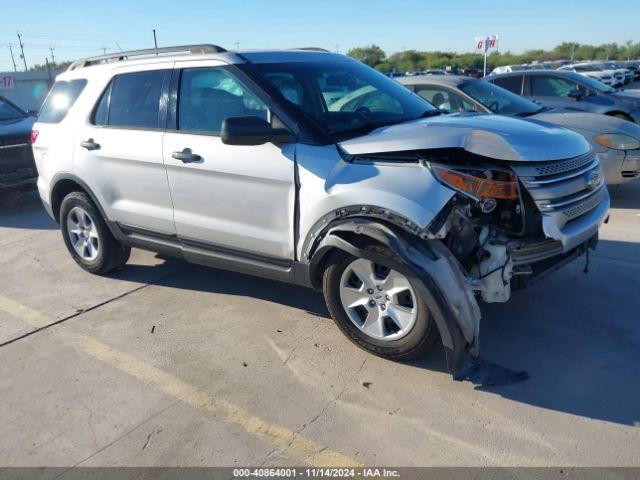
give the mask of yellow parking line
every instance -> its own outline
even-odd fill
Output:
[[[15,317],[23,320],[33,327],[40,328],[50,323],[50,320],[39,312],[21,304],[7,297],[0,295],[0,310],[4,311]]]
[[[309,439],[283,426],[270,423],[231,403],[202,391],[196,387],[157,368],[123,352],[118,351],[103,343],[86,336],[78,336],[75,343],[76,347],[93,357],[145,382],[152,384],[161,391],[193,407],[212,413],[226,422],[238,426],[249,434],[281,449],[281,453],[295,458],[313,466],[324,467],[336,466],[347,467],[357,467],[362,466],[359,462]],[[50,320],[39,312],[6,297],[0,295],[0,309],[39,328],[49,324]]]
[[[300,460],[312,466],[326,466],[359,467],[360,463],[338,452],[333,451],[280,425],[270,423],[229,402],[202,391],[196,387],[132,356],[118,351],[103,343],[85,336],[79,336],[78,341],[79,348],[91,356],[117,368],[121,371],[153,385],[161,391],[191,406],[214,414],[223,420],[239,427],[251,435],[280,448],[282,453]]]

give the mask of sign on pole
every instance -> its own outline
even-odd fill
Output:
[[[475,52],[478,53],[483,54],[484,58],[483,76],[486,76],[487,71],[487,58],[489,49],[497,48],[498,35],[486,35],[483,37],[475,37]]]
[[[0,90],[10,90],[14,89],[13,75],[9,74],[0,73]]]

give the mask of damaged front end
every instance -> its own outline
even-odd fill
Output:
[[[419,232],[398,231],[378,222],[361,219],[342,220],[321,236],[320,249],[337,247],[363,257],[372,255],[341,233],[348,232],[364,235],[388,246],[422,279],[425,286],[424,295],[432,306],[450,362],[449,366],[456,379],[469,379],[477,383],[490,384],[503,383],[527,377],[478,360],[480,311],[476,300],[492,303],[509,301],[513,291],[523,286],[596,247],[598,227],[607,217],[609,200],[598,158],[593,152],[565,160],[542,161],[496,160],[457,147],[407,152],[343,156],[346,161],[358,163],[414,162],[423,165],[440,183],[456,192],[433,220]]]

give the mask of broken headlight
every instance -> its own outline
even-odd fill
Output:
[[[441,182],[479,202],[491,199],[517,200],[519,198],[517,178],[513,174],[505,171],[483,170],[466,169],[446,167],[441,165],[429,164],[430,168],[433,173]]]

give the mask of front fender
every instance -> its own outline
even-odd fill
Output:
[[[382,216],[393,223],[408,224],[415,230],[424,230],[452,198],[455,192],[441,184],[426,167],[418,163],[394,162],[349,162],[342,160],[335,145],[320,147],[300,144],[297,152],[298,172],[300,187],[299,194],[300,224],[299,229],[298,258],[304,259],[304,247],[308,245],[311,238],[335,218],[347,215]]]
[[[409,240],[388,226],[373,219],[361,218],[349,218],[334,222],[309,250],[311,272],[317,271],[322,265],[327,254],[333,249],[338,249],[355,256],[366,258],[401,272],[410,273],[421,280],[419,287],[420,294],[426,301],[437,325],[446,351],[449,369],[455,376],[468,362],[469,355],[476,356],[478,352],[479,338],[480,311],[472,290],[461,268],[453,256],[439,240]],[[348,234],[362,236],[366,242],[372,242],[383,245],[395,252],[402,260],[402,264],[356,245],[363,243],[349,241]]]

